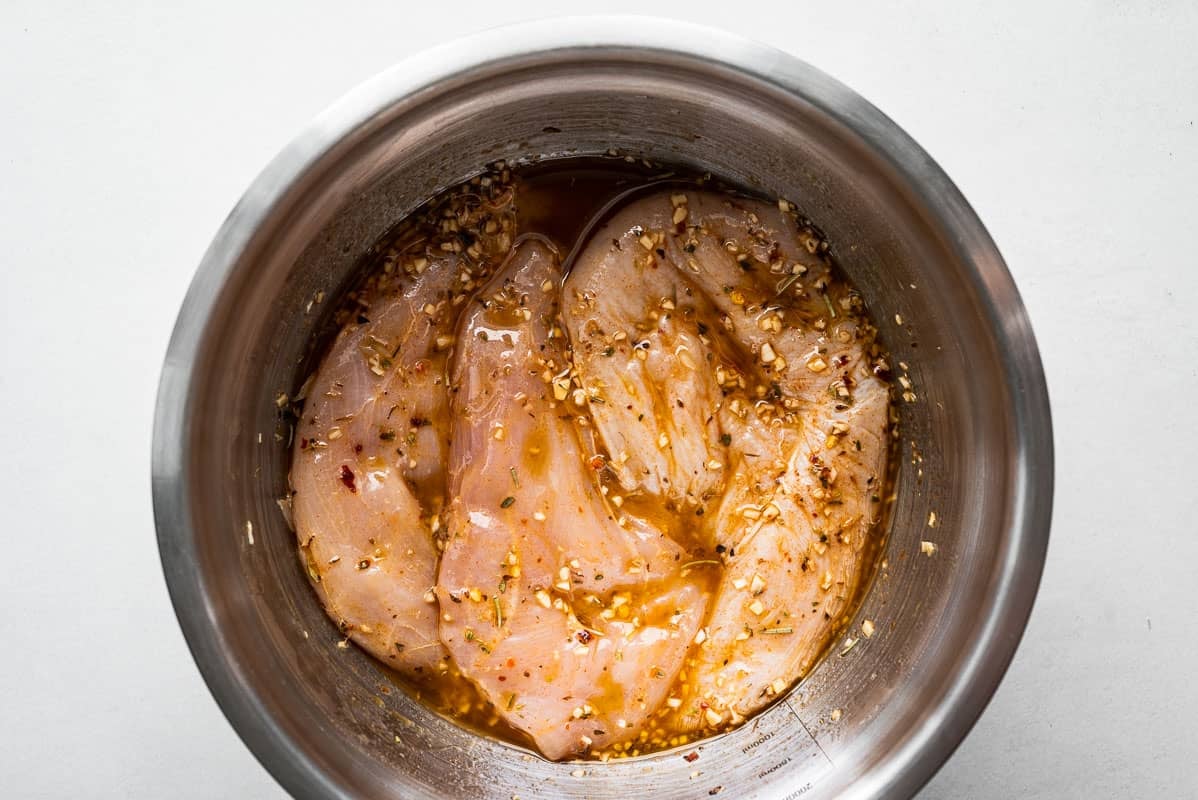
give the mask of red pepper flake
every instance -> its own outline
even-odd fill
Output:
[[[694,761],[698,760],[699,756],[698,751],[693,751],[688,753],[683,756],[684,760],[689,763],[693,763]]]
[[[606,459],[601,455],[594,455],[589,462],[590,467],[596,471],[604,469],[606,465]]]
[[[417,374],[423,374],[426,370],[428,365],[426,361],[422,359],[415,361],[412,367],[412,371]]]
[[[576,636],[577,640],[584,645],[588,644],[593,638],[591,632],[584,629],[577,631]]]
[[[339,473],[339,477],[342,483],[352,492],[356,493],[355,479],[355,475],[352,469],[347,465],[341,465]]]

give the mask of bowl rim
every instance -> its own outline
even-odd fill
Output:
[[[185,408],[192,391],[193,367],[203,343],[206,324],[222,288],[248,244],[279,202],[345,138],[390,104],[487,65],[557,51],[646,51],[719,66],[800,98],[849,127],[901,174],[940,221],[950,220],[957,239],[986,254],[986,270],[970,266],[1004,354],[1003,369],[1011,391],[1016,457],[1010,543],[1002,553],[997,581],[959,671],[935,713],[929,715],[850,790],[854,797],[912,796],[941,768],[977,721],[1007,671],[1030,616],[1046,558],[1052,510],[1054,455],[1049,400],[1044,372],[1025,307],[997,247],[964,197],[931,157],[893,121],[855,92],[793,55],[727,32],[688,23],[645,16],[562,17],[502,27],[457,39],[400,62],[354,88],[308,124],[259,174],[228,216],[203,257],[185,297],[164,360],[153,421],[152,494],[159,552],[172,604],[192,656],[216,702],[244,743],[281,786],[296,797],[345,797],[349,796],[277,728],[234,662],[223,649],[213,622],[211,597],[198,571],[197,532],[191,524],[186,458],[189,423]]]

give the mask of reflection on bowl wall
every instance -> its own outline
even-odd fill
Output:
[[[226,715],[263,764],[296,797],[575,798],[741,796],[788,798],[911,796],[937,770],[980,714],[1012,657],[1033,602],[1047,545],[1052,489],[1052,437],[1046,388],[1028,319],[1000,255],[971,209],[935,163],[887,118],[851,91],[792,57],[718,32],[659,20],[584,19],[539,23],[494,31],[423,54],[362,85],[309,126],[256,180],[218,234],[187,294],[163,369],[155,424],[153,482],[159,545],[176,612],[200,669]],[[869,618],[878,631],[841,656],[844,642],[786,698],[736,730],[687,749],[609,763],[553,763],[458,728],[396,690],[369,657],[341,640],[308,586],[276,499],[285,495],[289,448],[274,399],[299,388],[311,340],[369,248],[392,224],[440,190],[475,175],[489,162],[605,153],[610,149],[703,170],[793,201],[827,234],[837,261],[864,295],[895,360],[909,364],[916,400],[900,403],[902,459],[883,570],[845,636]],[[935,542],[935,554],[921,553],[922,540]]]

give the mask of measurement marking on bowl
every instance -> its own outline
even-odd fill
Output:
[[[795,719],[803,729],[829,765],[834,766],[834,763],[824,750],[817,739],[803,721],[797,711],[792,704],[791,700],[787,699],[784,703]]]
[[[809,781],[802,786],[785,796],[782,800],[794,800],[812,790],[814,786],[813,782]]]

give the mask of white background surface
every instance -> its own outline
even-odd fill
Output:
[[[571,11],[604,10],[680,16],[729,29],[794,52],[862,92],[924,145],[970,198],[1004,252],[1031,313],[1048,374],[1056,429],[1058,493],[1049,559],[1036,609],[1014,664],[984,717],[922,798],[1198,797],[1198,502],[1194,411],[1198,388],[1198,7],[1188,2],[1013,2],[978,11],[945,1],[905,10],[893,3],[675,3],[611,0],[603,4],[438,2],[249,3],[208,1],[174,5],[155,2],[69,6],[40,2],[6,2],[0,10],[0,374],[3,573],[0,582],[0,795],[17,798],[269,798],[283,795],[225,722],[191,662],[168,601],[156,551],[149,495],[150,426],[158,371],[178,305],[209,239],[257,171],[308,119],[357,82],[432,43],[499,23]]]

